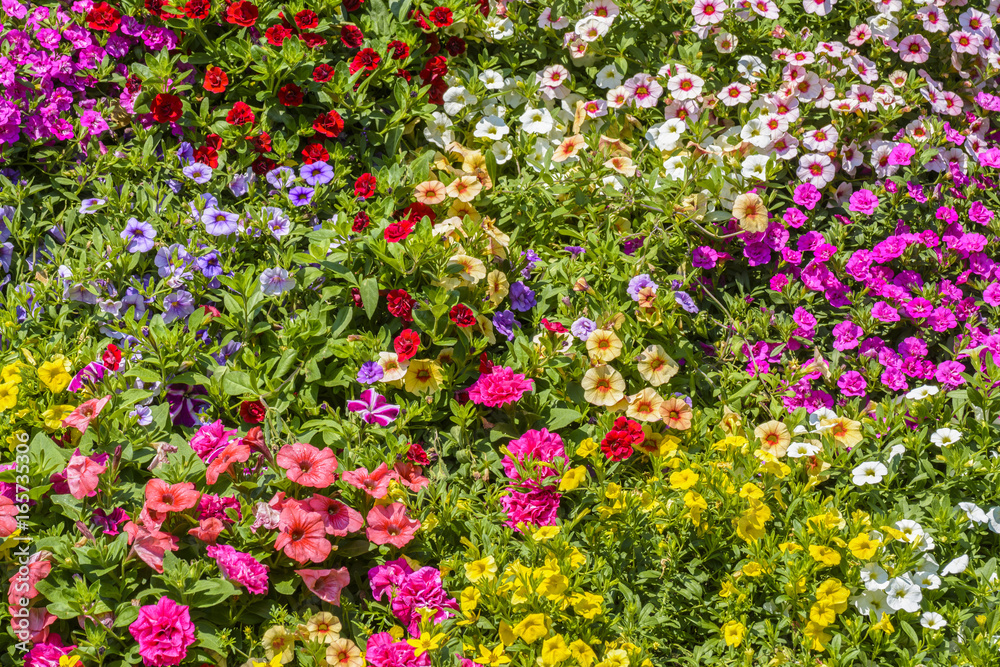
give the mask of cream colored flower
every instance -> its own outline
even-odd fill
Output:
[[[487,296],[491,306],[497,306],[509,294],[509,283],[505,274],[499,270],[493,270],[487,276]]]
[[[397,354],[393,352],[383,352],[379,352],[379,357],[378,364],[382,367],[384,375],[382,380],[387,383],[401,380],[406,376],[408,367],[408,362],[400,362]]]
[[[781,458],[786,454],[788,447],[791,442],[791,435],[787,427],[784,423],[776,420],[772,420],[756,427],[754,431],[755,437],[759,439],[762,443],[761,449],[777,458]]]
[[[448,196],[463,202],[470,202],[482,191],[482,183],[474,176],[464,175],[457,178],[447,186],[446,191]]]
[[[457,265],[461,267],[462,271],[457,275],[467,282],[474,284],[485,278],[487,274],[485,266],[483,262],[477,258],[463,254],[457,254],[450,258],[449,263],[449,268]]]
[[[585,393],[585,399],[589,404],[608,407],[613,406],[625,399],[625,389],[626,385],[623,376],[610,366],[603,365],[589,369],[583,378],[581,383]]]
[[[280,654],[280,659],[282,664],[287,664],[293,660],[295,656],[295,652],[294,648],[296,635],[289,634],[284,626],[274,626],[267,630],[262,638],[262,643],[266,656],[269,660]]]
[[[344,638],[338,638],[332,642],[327,649],[326,658],[326,662],[332,667],[364,667],[365,661],[358,646],[348,639]]]
[[[620,174],[630,177],[634,176],[636,172],[636,168],[631,158],[626,156],[613,156],[602,164],[604,166],[609,168]]]
[[[586,342],[586,347],[591,358],[594,362],[601,363],[607,363],[617,358],[622,353],[622,343],[614,331],[603,329],[595,329],[589,336]]]
[[[647,387],[637,394],[628,398],[629,405],[625,414],[630,418],[638,421],[647,422],[653,422],[660,421],[662,417],[660,410],[663,400],[653,388]]]
[[[321,611],[315,614],[306,622],[304,628],[310,641],[324,643],[328,644],[339,638],[339,633],[342,627],[340,620],[330,612]]]
[[[736,198],[733,205],[732,213],[739,223],[741,229],[748,232],[757,233],[766,231],[768,223],[768,212],[761,197],[755,193],[743,193]]]
[[[446,196],[445,190],[446,188],[444,184],[437,180],[429,180],[418,184],[414,189],[414,197],[417,202],[429,205],[435,205],[445,200]]]
[[[655,388],[669,381],[679,370],[679,366],[666,352],[660,345],[653,345],[646,348],[639,357],[638,370],[641,376]]]

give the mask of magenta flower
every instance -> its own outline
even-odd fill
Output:
[[[145,665],[159,667],[179,665],[187,655],[187,650],[195,641],[195,627],[191,620],[188,607],[162,596],[155,605],[144,606],[140,609],[138,619],[129,626],[129,630],[139,645],[139,651]]]
[[[873,214],[879,203],[878,197],[870,190],[866,189],[862,189],[851,195],[849,202],[849,210],[853,212],[859,212],[865,215],[869,215]]]
[[[399,406],[388,403],[385,397],[379,394],[373,389],[366,389],[361,393],[360,400],[349,400],[347,406],[349,411],[360,413],[363,420],[370,424],[375,424],[384,427],[393,422],[398,417],[400,410]]]
[[[479,378],[469,389],[469,397],[475,404],[490,407],[495,407],[520,400],[524,393],[533,389],[533,380],[526,378],[523,374],[515,373],[511,367],[494,366],[489,373],[482,374]]]

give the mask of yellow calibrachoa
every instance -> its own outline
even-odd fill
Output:
[[[579,639],[572,642],[568,647],[572,658],[578,663],[579,667],[590,667],[596,661],[597,657],[595,653],[588,643]]]
[[[741,572],[748,577],[756,577],[761,576],[764,572],[764,567],[758,562],[752,561],[741,567]]]
[[[597,451],[599,445],[591,438],[586,438],[577,446],[576,455],[585,458]]]
[[[865,561],[870,560],[876,553],[881,543],[877,540],[871,539],[868,534],[862,533],[848,542],[848,547],[853,555],[860,560]]]
[[[672,489],[679,490],[686,490],[694,486],[699,481],[699,475],[692,470],[688,469],[675,472],[670,475],[669,482]]]
[[[252,667],[277,667],[281,664],[282,656],[284,654],[277,654],[268,662],[258,662],[255,660],[251,660]]]
[[[575,612],[579,615],[589,620],[594,618],[602,612],[603,597],[586,591],[572,596],[571,603]]]
[[[495,576],[497,572],[497,566],[493,555],[490,555],[485,558],[468,563],[464,565],[466,576],[470,582],[475,583],[481,579],[492,580]]]
[[[0,412],[12,408],[16,405],[19,391],[18,385],[12,382],[8,382],[0,385]]]
[[[18,384],[22,382],[22,378],[20,372],[22,364],[16,361],[9,364],[0,369],[0,383],[11,383]]]
[[[592,361],[599,363],[605,364],[615,359],[621,354],[623,347],[622,343],[614,331],[603,329],[597,329],[590,333],[586,342],[586,347]]]
[[[746,633],[746,627],[741,623],[732,619],[722,626],[722,633],[727,645],[734,647],[738,646],[742,643]]]
[[[42,416],[45,427],[51,430],[55,430],[61,428],[63,419],[75,410],[75,406],[69,405],[55,405],[50,408],[42,412]]]
[[[460,597],[460,607],[463,613],[468,614],[476,609],[481,598],[481,594],[475,587],[469,586],[464,589]]]
[[[808,549],[809,553],[813,560],[826,566],[832,567],[840,564],[841,560],[841,555],[835,550],[825,546],[815,545],[810,545]]]
[[[422,632],[418,638],[412,639],[408,639],[407,643],[414,648],[414,654],[417,658],[429,651],[433,651],[439,648],[443,643],[446,637],[443,633],[431,634],[427,632]]]
[[[479,654],[475,660],[476,663],[485,667],[497,667],[511,662],[510,658],[505,655],[505,645],[502,642],[490,650],[487,646],[480,644],[478,648]]]
[[[439,390],[442,377],[441,368],[435,361],[424,359],[411,359],[407,368],[404,378],[406,391],[416,394],[433,393]]]
[[[39,380],[51,393],[58,393],[64,390],[72,380],[72,376],[68,373],[69,362],[63,355],[57,354],[49,361],[42,363],[37,370]]]
[[[546,667],[555,665],[571,657],[571,654],[564,639],[560,633],[547,639],[543,643],[539,664]]]
[[[558,489],[560,492],[571,491],[577,489],[587,477],[587,470],[585,466],[577,466],[565,472],[562,477]]]
[[[544,614],[539,613],[535,613],[527,616],[513,628],[513,634],[521,639],[527,644],[531,644],[540,638],[548,634],[548,629],[547,625],[548,619]]]
[[[560,526],[543,526],[538,529],[532,534],[532,538],[538,541],[546,541],[555,537],[560,533]]]
[[[764,528],[764,524],[771,518],[772,514],[768,506],[755,499],[749,498],[749,508],[736,520],[738,536],[748,542],[754,542],[762,538],[765,533]]]

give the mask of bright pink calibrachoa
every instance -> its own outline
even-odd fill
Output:
[[[522,481],[517,464],[521,464],[522,468],[528,467],[532,463],[551,464],[556,458],[561,458],[564,462],[568,461],[562,439],[559,435],[544,429],[538,430],[528,430],[522,437],[512,441],[508,444],[507,449],[516,461],[510,456],[505,456],[502,462],[505,474],[514,481]],[[534,465],[534,471],[540,480],[528,479],[522,485],[536,487],[542,479],[559,475],[555,467],[547,465]]]
[[[517,373],[510,367],[494,366],[489,373],[482,374],[479,378],[469,389],[469,397],[475,404],[490,407],[495,407],[519,401],[525,392],[533,390],[533,380],[527,378],[522,374]]]
[[[139,651],[145,665],[160,667],[180,664],[187,655],[187,650],[195,641],[195,629],[190,617],[188,606],[180,605],[167,597],[161,597],[155,605],[143,606],[140,610],[138,619],[129,626],[129,630],[139,644]]]

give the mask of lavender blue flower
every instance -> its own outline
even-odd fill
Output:
[[[156,231],[150,223],[144,221],[140,221],[133,217],[128,220],[125,230],[124,229],[119,236],[127,242],[126,249],[129,253],[145,252],[151,250],[154,246],[154,238],[158,235]]]

